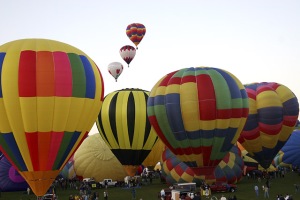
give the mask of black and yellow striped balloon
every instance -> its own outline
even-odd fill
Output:
[[[142,164],[142,163],[150,152],[158,138],[147,117],[147,103],[149,92],[141,89],[133,89],[124,89],[112,92],[104,98],[102,107],[98,116],[97,122],[97,127],[102,137],[123,166],[124,166],[129,176],[133,176],[137,167]]]

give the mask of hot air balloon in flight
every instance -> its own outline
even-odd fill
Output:
[[[152,89],[148,101],[148,116],[151,124],[155,129],[159,137],[168,148],[182,161],[192,168],[197,176],[202,176],[207,182],[214,179],[212,175],[215,168],[236,142],[245,123],[248,113],[248,98],[244,87],[238,79],[232,74],[221,69],[208,67],[185,68],[168,74],[159,80]]]
[[[119,62],[113,62],[109,64],[108,67],[108,72],[114,77],[116,82],[117,82],[118,77],[120,76],[123,70],[123,65]]]
[[[31,187],[32,191],[38,196],[43,196],[69,159],[93,126],[101,107],[103,98],[103,83],[101,74],[95,63],[82,51],[70,45],[58,41],[43,39],[22,39],[3,44],[0,48],[1,83],[0,90],[0,149]]]
[[[266,169],[268,168],[279,151],[284,145],[290,136],[297,122],[299,111],[299,104],[297,98],[289,88],[281,84],[273,82],[264,82],[260,83],[256,83],[245,85],[246,90],[249,98],[249,116],[238,140],[241,144],[248,152],[262,167]]]
[[[135,44],[137,50],[139,44],[142,40],[145,35],[146,31],[146,29],[144,25],[140,23],[133,23],[129,25],[128,25],[126,29],[126,33],[129,39]]]
[[[121,57],[122,57],[122,58],[128,65],[129,68],[129,65],[135,56],[136,52],[136,49],[133,47],[129,45],[126,45],[122,47],[119,52]]]
[[[103,139],[107,143],[111,150],[121,163],[123,165],[129,176],[134,176],[138,167],[141,165],[152,149],[158,139],[154,129],[151,126],[147,117],[147,103],[149,92],[141,89],[131,89],[126,89],[115,91],[107,95],[104,99],[102,109],[101,109],[96,123],[99,131]]]

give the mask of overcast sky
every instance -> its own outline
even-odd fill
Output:
[[[150,91],[154,85],[161,77],[170,72],[187,67],[207,66],[220,68],[231,72],[244,84],[263,81],[280,83],[290,88],[299,99],[300,92],[300,1],[296,0],[186,0],[154,0],[148,1],[118,0],[46,0],[10,0],[2,2],[0,8],[1,28],[0,44],[19,39],[30,38],[42,38],[56,40],[67,43],[80,49],[90,56],[97,64],[104,78],[105,94],[124,88],[138,88]],[[126,35],[126,26],[132,23],[143,23],[146,28],[146,35],[140,44],[135,57],[129,68],[119,55],[119,49],[125,45],[134,45]],[[107,70],[107,66],[110,62],[120,62],[126,66],[117,83]],[[94,126],[90,133],[98,132]]]

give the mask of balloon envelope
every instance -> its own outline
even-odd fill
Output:
[[[161,161],[161,157],[162,153],[164,150],[165,145],[163,143],[159,138],[158,140],[153,147],[151,151],[144,161],[143,160],[143,165],[147,167],[154,167],[158,164],[157,163]]]
[[[136,52],[136,49],[133,47],[129,45],[126,45],[122,47],[119,52],[121,57],[122,57],[122,58],[128,65],[129,68],[129,65],[135,56]]]
[[[169,184],[194,182],[200,185],[203,180],[201,176],[197,176],[193,171],[192,168],[188,167],[185,163],[180,161],[167,147],[162,155],[162,173],[166,180]],[[240,156],[240,152],[237,146],[233,146],[232,148],[214,170],[214,175],[217,181],[227,182],[230,183],[235,183],[241,180],[242,176],[243,162]]]
[[[115,78],[116,82],[118,78],[122,73],[123,69],[123,65],[119,62],[113,62],[109,64],[108,67],[108,72]]]
[[[297,99],[293,92],[288,87],[274,82],[264,82],[260,83],[256,83],[245,85],[246,90],[249,98],[249,114],[244,128],[238,140],[241,144],[258,163],[264,168],[268,168],[279,151],[283,146],[290,136],[297,122],[299,111],[299,104]]]
[[[129,176],[134,176],[138,168],[149,154],[158,138],[154,130],[150,124],[146,114],[147,106],[146,108],[149,92],[144,90],[128,88],[129,89],[118,90],[107,95],[104,99],[102,108],[100,111],[97,121],[97,126],[100,133],[105,142],[107,143],[111,150],[125,168]]]
[[[296,166],[300,167],[300,155],[299,157],[300,151],[300,129],[299,131],[298,129],[293,131],[289,139],[288,140],[274,159],[276,166]]]
[[[131,23],[133,24],[129,24],[126,29],[126,33],[128,37],[136,46],[137,47],[142,40],[146,33],[146,29],[144,25],[140,23]]]
[[[103,96],[103,84],[101,74],[97,66],[85,53],[74,47],[58,41],[43,39],[23,39],[10,42],[0,46],[1,83],[0,88],[0,111],[1,115],[0,124],[0,149],[26,180],[34,193],[38,196],[43,196],[66,163],[92,127],[102,104]]]
[[[213,173],[214,169],[228,152],[236,142],[245,123],[248,112],[248,98],[244,87],[238,79],[230,73],[217,68],[205,67],[198,67],[196,68],[185,68],[168,74],[158,81],[151,91],[148,102],[148,116],[159,137],[170,150],[182,161],[192,168],[197,175],[208,176],[202,178],[207,180]]]
[[[93,178],[97,181],[103,181],[103,179],[110,178],[114,180],[122,181],[127,175],[122,165],[111,151],[107,145],[101,137],[100,134],[94,134],[86,138],[77,150],[74,155],[74,167],[76,174],[85,178]]]
[[[24,191],[28,188],[28,184],[24,179],[18,172],[15,168],[8,160],[5,156],[0,160],[0,187],[1,191],[5,192],[10,191]]]

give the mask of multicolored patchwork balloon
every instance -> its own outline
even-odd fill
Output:
[[[162,174],[165,178],[167,183],[171,184],[178,183],[183,183],[194,182],[198,185],[202,184],[202,180],[201,176],[197,176],[192,169],[193,168],[188,167],[185,163],[180,161],[167,147],[162,154]],[[237,146],[233,146],[232,148],[214,170],[213,174],[215,177],[216,181],[220,181],[230,183],[236,183],[241,180],[243,172],[243,161],[240,156],[240,152]]]
[[[0,91],[0,149],[26,180],[34,193],[38,196],[44,195],[61,170],[93,126],[101,107],[103,98],[103,80],[97,65],[84,52],[70,45],[58,41],[43,39],[23,39],[10,42],[0,46],[0,76],[1,80]]]
[[[248,99],[247,94],[243,85],[233,74],[221,69],[208,67],[185,68],[168,74],[159,80],[152,89],[148,101],[148,115],[150,122],[155,129],[159,137],[164,143],[179,159],[187,164],[193,170],[196,175],[200,176],[207,181],[211,178],[214,179],[212,175],[215,168],[236,142],[245,123],[248,113]]]
[[[137,47],[142,40],[146,33],[146,29],[144,25],[140,23],[133,23],[129,25],[128,25],[126,29],[126,33],[129,39],[136,45],[136,49],[138,49],[138,47]]]
[[[263,82],[261,83],[256,83],[245,85],[246,90],[249,98],[249,114],[244,128],[238,140],[241,144],[249,153],[262,167],[266,169],[268,168],[279,151],[284,145],[293,131],[298,119],[299,111],[299,104],[297,98],[289,88],[281,84],[273,82]]]

